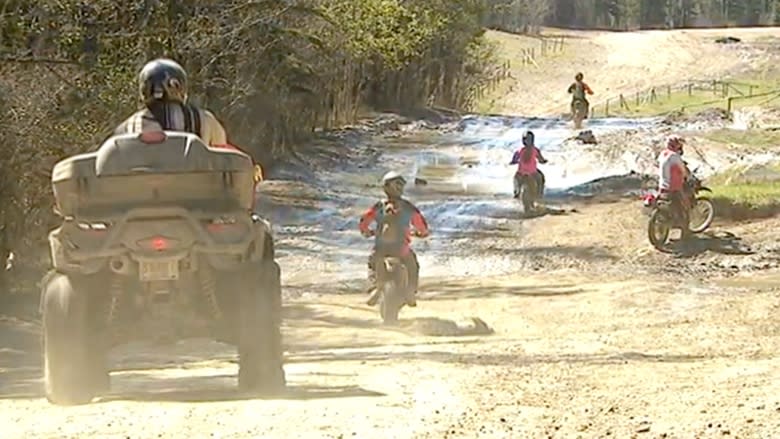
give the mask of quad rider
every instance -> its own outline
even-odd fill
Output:
[[[152,131],[181,131],[197,135],[208,145],[212,147],[241,150],[229,143],[224,127],[211,112],[188,103],[188,75],[181,65],[170,59],[160,58],[148,62],[141,70],[138,77],[139,91],[143,106],[114,130],[114,135]],[[262,167],[255,165],[255,182],[262,180]]]
[[[541,152],[535,145],[535,135],[531,130],[525,132],[522,138],[522,142],[523,146],[514,152],[510,165],[518,165],[517,170],[514,176],[514,198],[519,198],[520,194],[520,190],[524,177],[529,176],[534,176],[539,200],[543,197],[544,192],[545,178],[542,172],[538,168],[538,163],[544,164],[548,162],[543,156]]]
[[[682,230],[682,235],[684,239],[689,233],[689,217],[690,205],[689,198],[686,192],[686,182],[690,173],[685,163],[682,158],[683,153],[684,139],[676,135],[668,137],[665,149],[659,155],[659,193],[661,198],[665,198],[670,201],[673,214],[677,219]]]
[[[587,120],[589,112],[589,102],[587,99],[586,95],[592,95],[594,94],[591,88],[583,81],[584,76],[582,72],[575,74],[575,82],[571,84],[567,91],[570,94],[572,94],[571,111],[572,116],[575,117],[575,105],[578,100],[583,103],[585,107],[583,118]]]
[[[415,252],[410,248],[411,234],[410,224],[415,230],[415,236],[422,237],[427,237],[430,232],[425,218],[416,206],[402,196],[407,181],[399,173],[390,171],[383,178],[383,189],[387,198],[376,203],[362,215],[359,224],[359,228],[364,237],[375,236],[374,246],[368,260],[369,292],[374,291],[367,303],[371,306],[375,305],[381,295],[376,286],[376,270],[377,264],[381,264],[385,256],[395,256],[400,257],[407,270],[409,277],[409,283],[406,303],[412,307],[416,307],[416,299],[419,277],[419,265]],[[370,225],[373,221],[377,224],[375,229],[371,230]]]

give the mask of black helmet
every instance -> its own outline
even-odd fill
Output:
[[[532,131],[528,130],[523,134],[522,141],[524,146],[532,146],[534,145],[535,137],[534,133]]]
[[[584,78],[584,77],[583,73],[580,72],[575,75],[575,80],[580,81]]]
[[[153,101],[176,102],[185,103],[187,98],[187,73],[179,64],[172,60],[168,59],[160,58],[147,63],[142,69],[139,74],[139,89],[141,97],[144,103],[147,104]]]
[[[383,189],[386,194],[389,198],[399,198],[403,195],[403,191],[406,184],[406,179],[399,173],[394,171],[390,171],[384,175],[382,181],[383,185]]]

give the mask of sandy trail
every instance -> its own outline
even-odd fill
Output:
[[[361,307],[356,296],[311,295],[287,304],[288,322],[290,394],[276,400],[244,400],[233,392],[235,368],[230,351],[217,344],[193,341],[165,353],[128,348],[116,353],[123,370],[114,373],[115,391],[102,402],[75,408],[51,407],[43,400],[7,397],[0,403],[5,437],[326,437],[451,438],[492,437],[630,437],[648,431],[643,437],[709,437],[730,434],[736,437],[772,437],[780,433],[780,361],[774,355],[780,347],[780,336],[775,317],[780,305],[780,292],[773,286],[778,278],[767,278],[763,290],[742,294],[738,280],[729,284],[694,281],[674,283],[641,279],[605,279],[563,274],[480,280],[478,285],[472,282],[427,281],[422,308],[405,311],[402,326],[396,330],[379,327],[375,311]],[[458,319],[472,315],[486,316],[496,332],[491,335],[454,337],[426,335],[452,326],[437,319]]]

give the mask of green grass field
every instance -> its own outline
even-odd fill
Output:
[[[699,136],[705,139],[720,143],[734,144],[748,146],[753,151],[761,151],[769,149],[777,149],[780,145],[780,130],[752,129],[741,130],[724,128],[703,133]]]
[[[705,183],[713,189],[713,199],[721,204],[750,209],[764,210],[769,209],[780,210],[780,162],[765,165],[746,167],[736,167],[708,179]]]

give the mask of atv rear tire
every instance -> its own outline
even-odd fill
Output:
[[[242,282],[245,286],[240,290],[239,331],[238,349],[239,355],[239,365],[238,384],[240,390],[267,394],[271,394],[284,390],[286,383],[285,373],[283,367],[283,353],[281,331],[281,316],[282,308],[281,299],[280,268],[273,258],[273,248],[267,252],[259,270],[248,270]]]
[[[55,274],[45,280],[41,300],[43,325],[42,338],[44,361],[44,376],[46,397],[51,403],[59,405],[76,405],[89,403],[99,391],[107,390],[108,373],[105,367],[105,359],[95,337],[91,336],[89,325],[89,282],[77,280],[62,274]]]

